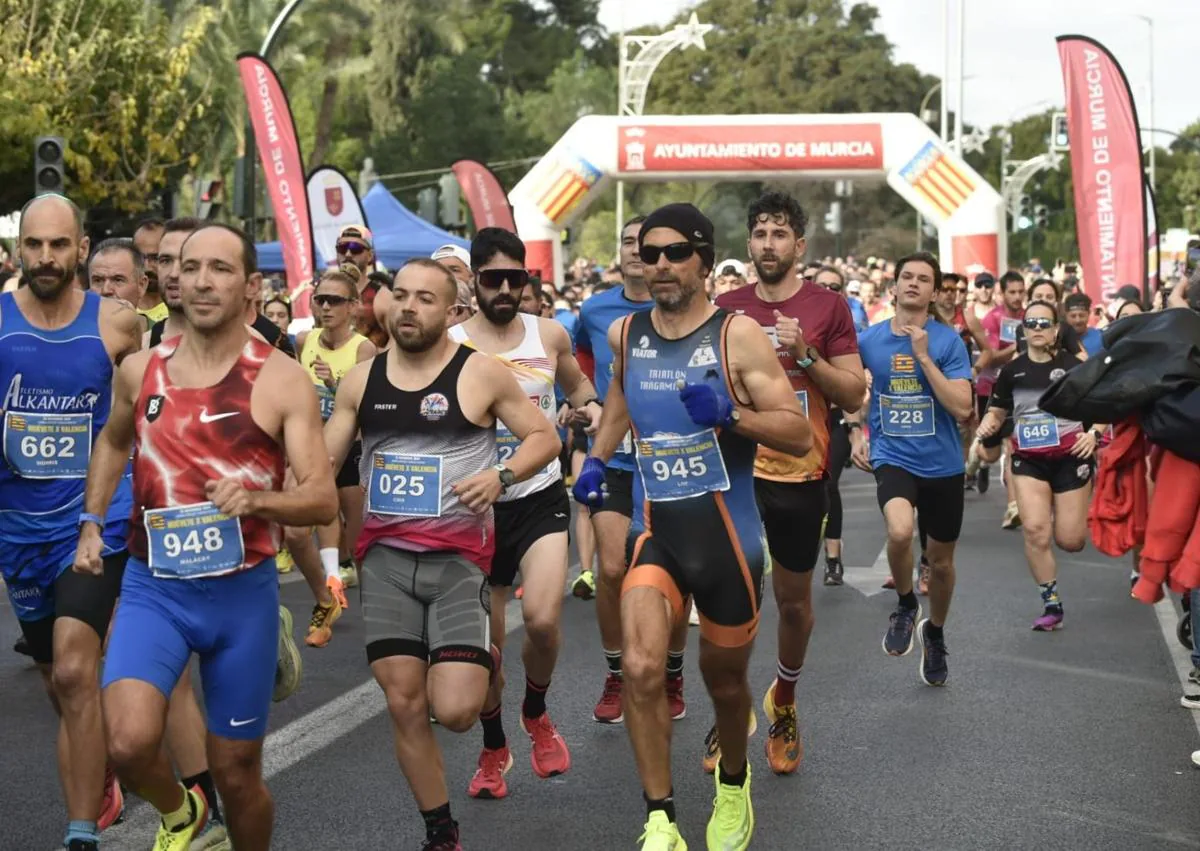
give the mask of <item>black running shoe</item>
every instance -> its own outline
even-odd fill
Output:
[[[840,558],[828,559],[827,557],[824,576],[824,586],[842,586],[844,583],[844,567]]]
[[[95,841],[79,839],[73,839],[66,845],[67,851],[98,851],[100,845]]]
[[[911,651],[913,645],[915,624],[920,617],[922,611],[919,604],[916,608],[909,609],[899,605],[890,616],[889,627],[883,639],[882,644],[884,651],[891,656],[905,656]]]
[[[1194,649],[1191,617],[1190,612],[1185,612],[1178,621],[1176,633],[1177,638],[1184,648],[1190,651]]]
[[[988,491],[990,484],[990,468],[987,466],[981,466],[977,474],[977,491],[982,495]]]
[[[948,668],[947,661],[948,653],[944,639],[931,639],[926,632],[929,624],[928,619],[922,619],[919,624],[917,631],[921,641],[922,649],[920,669],[920,677],[923,683],[930,686],[944,686],[948,677]]]
[[[462,847],[459,841],[459,835],[457,826],[450,831],[440,833],[426,840],[426,842],[422,847],[422,851],[461,851]]]
[[[13,647],[14,652],[32,658],[32,652],[26,637],[22,634],[16,641]]]

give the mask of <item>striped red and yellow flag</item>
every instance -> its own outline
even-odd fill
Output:
[[[932,142],[927,142],[921,150],[900,172],[903,177],[925,201],[945,219],[950,218],[966,201],[976,188],[974,182]]]
[[[559,224],[574,210],[601,176],[600,171],[585,160],[577,157],[569,159],[555,157],[546,159],[534,178],[531,193],[538,207],[552,223]]]

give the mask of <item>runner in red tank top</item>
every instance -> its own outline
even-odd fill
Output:
[[[134,510],[128,562],[103,674],[103,705],[110,756],[123,782],[151,803],[163,817],[155,848],[183,851],[204,828],[210,807],[199,787],[187,790],[177,781],[161,747],[169,697],[193,652],[200,656],[213,778],[225,804],[229,835],[238,851],[266,851],[270,846],[274,807],[261,775],[261,754],[279,657],[285,683],[294,687],[299,665],[287,610],[279,607],[275,564],[279,524],[303,526],[330,522],[338,509],[333,474],[321,435],[319,407],[313,385],[297,362],[253,336],[244,323],[247,306],[257,299],[261,285],[253,245],[239,230],[207,223],[183,243],[180,285],[185,324],[182,337],[126,359],[116,377],[112,413],[91,454],[75,571],[97,573],[101,568],[98,516],[102,516],[134,446]],[[296,487],[281,491],[285,462],[294,471]]]

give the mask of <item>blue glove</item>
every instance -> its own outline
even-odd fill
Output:
[[[605,464],[596,457],[587,457],[584,462],[572,488],[572,494],[577,503],[584,505],[593,510],[601,507],[607,494],[605,483]]]
[[[734,406],[729,397],[722,391],[715,389],[710,384],[685,384],[679,391],[679,395],[693,421],[698,425],[711,428],[717,427],[728,428],[733,425],[732,417]]]

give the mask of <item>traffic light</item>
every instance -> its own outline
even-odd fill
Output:
[[[1043,230],[1047,229],[1049,225],[1049,211],[1047,205],[1039,205],[1034,208],[1034,222],[1036,227]]]
[[[40,136],[35,139],[35,195],[42,195],[52,193],[63,193],[65,184],[64,163],[65,144],[63,138],[56,136]]]
[[[1056,151],[1065,151],[1070,149],[1067,114],[1063,113],[1055,113],[1052,118],[1051,143],[1051,150]]]
[[[199,218],[207,220],[215,219],[220,211],[224,199],[223,192],[223,180],[211,178],[197,180],[197,214]]]
[[[420,191],[417,196],[418,202],[418,215],[422,218],[431,223],[436,225],[438,222],[438,204],[439,194],[437,188],[429,187]]]
[[[439,179],[440,199],[440,214],[441,224],[445,227],[456,227],[464,224],[462,216],[460,203],[461,191],[457,177],[452,173],[446,173]]]
[[[828,233],[835,234],[840,234],[842,231],[842,206],[840,201],[832,201],[830,207],[824,218],[825,225],[825,229]]]

